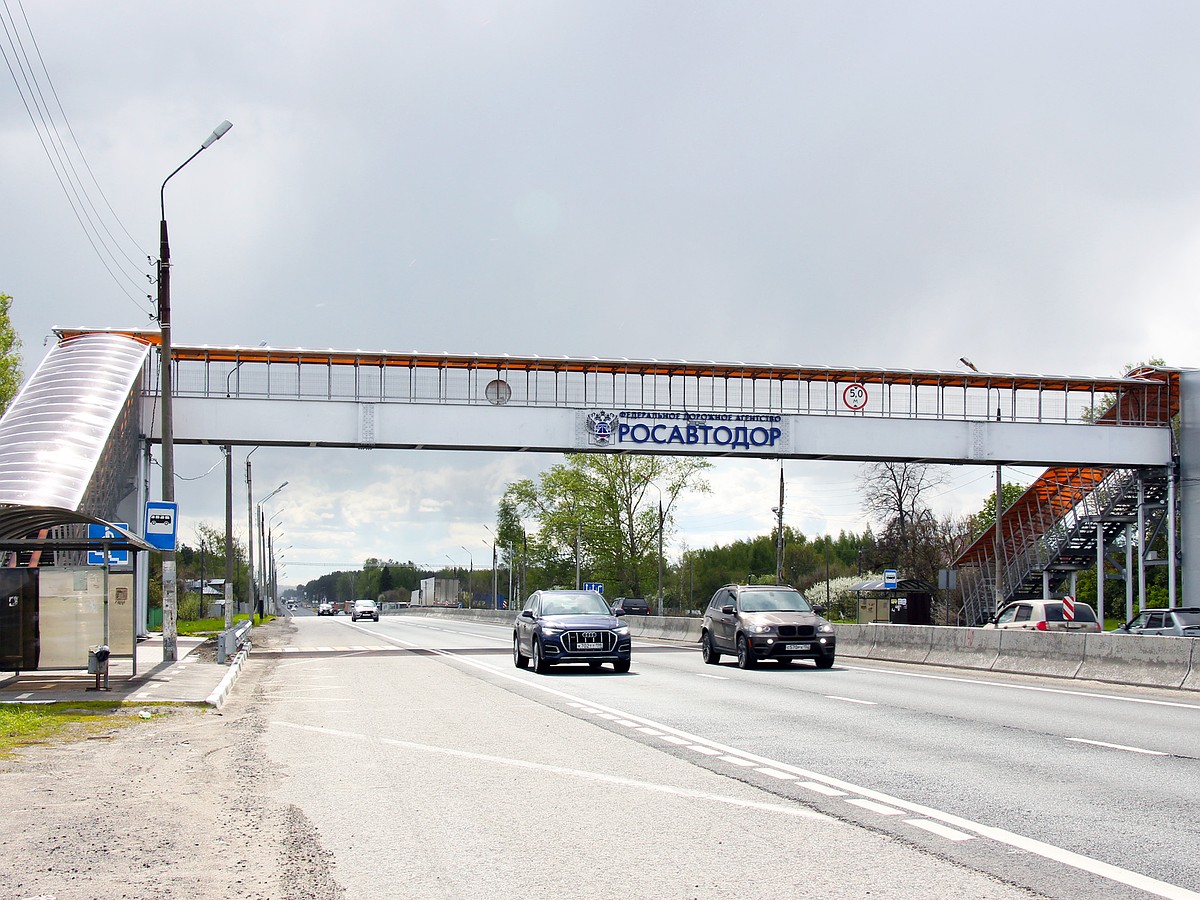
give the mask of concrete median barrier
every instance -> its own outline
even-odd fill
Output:
[[[932,627],[927,626],[892,624],[876,624],[873,645],[869,653],[869,658],[889,661],[923,663],[930,651]]]
[[[835,624],[836,655],[865,658],[869,657],[874,642],[875,624]]]
[[[1033,630],[999,629],[1001,635],[999,654],[992,668],[996,671],[1069,678],[1075,678],[1083,663],[1085,635],[1060,632],[1045,632]]]
[[[1085,635],[1085,659],[1076,677],[1091,680],[1164,687],[1181,687],[1191,668],[1194,641],[1188,638],[1108,633]]]
[[[962,627],[932,627],[930,652],[924,661],[928,664],[978,669],[992,669],[1000,653],[1000,630]]]
[[[1186,690],[1200,691],[1200,639],[1188,639],[1192,645],[1192,649],[1189,672],[1182,683],[1181,687]]]

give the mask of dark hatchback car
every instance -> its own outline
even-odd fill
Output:
[[[645,599],[637,598],[618,598],[611,604],[611,609],[614,614],[639,615],[650,615],[649,603]]]
[[[823,618],[799,591],[787,586],[727,585],[715,593],[707,608],[702,627],[701,646],[704,662],[713,665],[719,664],[722,653],[735,655],[740,669],[754,668],[760,660],[771,660],[786,665],[797,659],[812,659],[818,668],[830,668],[834,664],[836,643],[833,626]]]
[[[513,660],[517,668],[525,668],[532,664],[535,671],[545,673],[551,665],[582,662],[594,670],[609,662],[617,673],[629,672],[631,662],[631,640],[629,628],[609,607],[601,595],[593,591],[557,590],[542,590],[530,596],[515,621],[513,635]]]

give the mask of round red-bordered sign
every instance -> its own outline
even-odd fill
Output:
[[[843,392],[843,402],[849,408],[856,411],[862,410],[867,405],[868,399],[868,394],[865,386],[860,383],[854,383],[847,386]]]

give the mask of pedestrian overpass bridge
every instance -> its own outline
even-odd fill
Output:
[[[1142,545],[1178,511],[1191,511],[1197,492],[1188,434],[1196,419],[1194,372],[1145,367],[1120,378],[689,361],[199,346],[172,346],[173,440],[179,444],[560,452],[620,452],[768,458],[1047,466],[1014,515],[1002,515],[1003,595],[1034,589],[1030,577],[1056,571],[1059,552],[1070,546],[1073,566],[1090,548],[1077,534],[1107,516],[1129,524],[1131,490],[1138,498]],[[59,339],[0,422],[0,504],[47,504],[115,516],[145,478],[149,446],[162,440],[156,330],[60,329]],[[969,605],[990,608],[995,590],[995,533],[981,537],[960,562],[980,575]],[[1194,511],[1191,531],[1183,515],[1183,556],[1200,559],[1200,510]],[[1097,562],[1110,553],[1114,529],[1091,531]],[[1046,543],[1067,518],[1073,523],[1071,540]],[[1185,425],[1178,436],[1170,423],[1183,408]]]

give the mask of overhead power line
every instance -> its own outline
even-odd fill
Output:
[[[148,258],[125,228],[100,187],[68,120],[20,0],[14,0],[20,14],[20,24],[14,16],[9,0],[2,0],[4,15],[0,15],[3,37],[0,50],[48,161],[70,207],[94,253],[123,294],[150,316],[154,315],[148,294],[143,293],[151,275],[132,258],[109,226],[109,219],[123,233],[138,256]],[[79,172],[80,166],[86,171],[94,190],[102,198],[107,215],[99,210]],[[32,56],[26,48],[27,44],[33,48]],[[53,108],[47,98],[47,94],[53,98]],[[71,141],[64,140],[64,131]]]

